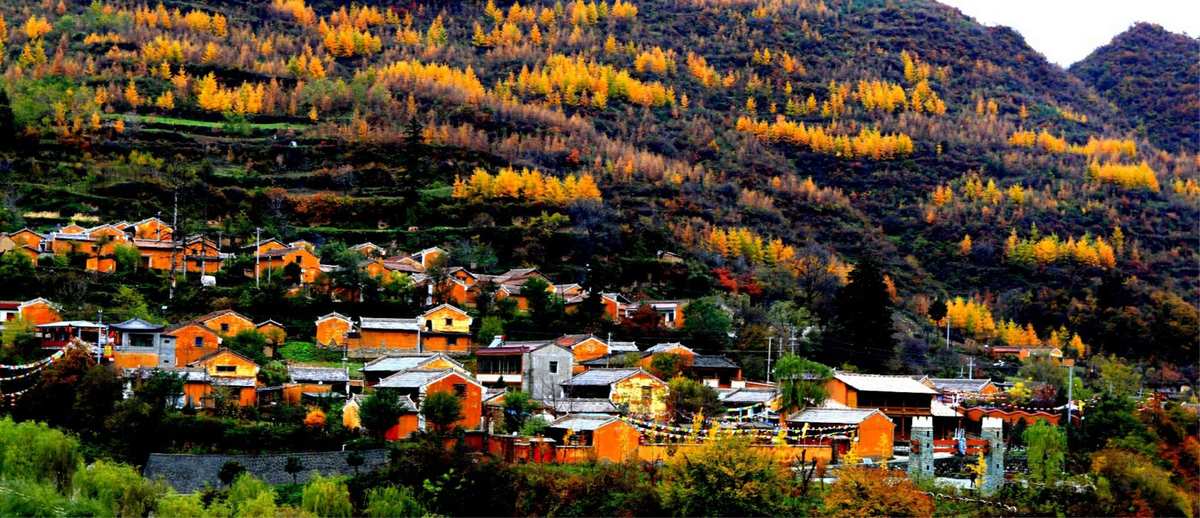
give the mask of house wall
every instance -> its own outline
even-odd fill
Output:
[[[465,395],[462,399],[462,418],[454,424],[459,427],[469,430],[473,430],[479,428],[482,416],[482,391],[480,386],[471,382],[459,374],[454,373],[425,387],[425,397],[432,393],[442,391],[454,393],[454,384],[465,384]]]
[[[37,302],[22,306],[20,309],[21,318],[26,322],[34,326],[61,321],[62,317],[51,305],[42,301]]]
[[[150,220],[134,226],[134,234],[137,239],[145,239],[165,241],[171,240],[173,236],[171,227],[157,220]]]
[[[158,367],[159,357],[157,353],[113,351],[113,361],[114,367],[118,369],[135,368],[153,368]]]
[[[210,376],[219,377],[253,377],[257,375],[259,368],[255,363],[230,352],[224,352],[206,360],[204,365],[206,370]],[[221,372],[217,370],[217,366],[234,366],[236,370],[232,372]]]
[[[444,307],[423,316],[423,320],[421,323],[423,330],[430,330],[428,323],[432,323],[432,332],[443,333],[469,333],[472,320],[468,315],[459,311],[449,308]],[[445,319],[450,319],[449,324]]]
[[[858,431],[859,442],[858,451],[860,455],[869,457],[886,459],[892,457],[895,427],[892,421],[880,413],[875,413],[859,424]]]
[[[755,445],[751,448],[770,456],[783,466],[790,466],[794,464],[803,456],[806,462],[816,460],[822,464],[827,464],[832,457],[832,447],[828,445],[816,446],[801,446]],[[656,444],[654,445],[642,445],[637,450],[638,458],[643,461],[650,462],[667,462],[681,454],[687,456],[703,446],[702,444]]]
[[[175,349],[176,367],[184,367],[205,355],[217,350],[219,346],[219,339],[215,332],[207,328],[193,324],[177,330],[172,333],[175,338],[176,345]],[[198,337],[202,338],[202,347],[196,347],[194,341]]]
[[[202,322],[205,326],[211,329],[215,332],[225,337],[232,337],[245,330],[251,330],[255,329],[254,323],[249,320],[234,313],[227,313]]]
[[[351,328],[351,322],[338,318],[328,318],[317,323],[316,328],[315,339],[318,345],[326,346],[330,346],[334,345],[339,346],[345,345],[347,339],[347,335]]]
[[[24,245],[32,247],[36,249],[41,249],[43,238],[33,232],[27,230],[23,230],[11,235],[10,238],[19,245]]]
[[[573,372],[578,373],[582,372],[587,369],[582,365],[583,362],[603,357],[610,352],[609,346],[602,341],[596,338],[589,338],[571,347],[571,351],[573,355],[575,364]]]
[[[452,354],[465,354],[470,352],[472,342],[470,336],[466,334],[460,335],[426,334],[422,336],[422,345],[423,351],[430,352],[440,352]]]
[[[665,419],[667,415],[667,384],[646,373],[639,373],[614,384],[610,393],[610,400],[615,404],[626,404],[631,414],[649,415],[656,419]],[[643,387],[650,387],[650,398],[647,402],[643,397],[644,392]]]
[[[272,324],[256,328],[266,339],[269,344],[280,345],[284,343],[286,339],[286,332],[284,328],[280,326]]]
[[[573,375],[574,357],[571,351],[555,346],[547,346],[527,354],[523,361],[523,390],[528,391],[534,400],[542,400],[562,397],[560,386]],[[550,362],[558,362],[557,372],[550,372]]]
[[[171,251],[158,248],[139,247],[139,253],[146,268],[157,270],[171,270]]]
[[[830,399],[851,408],[857,408],[857,391],[838,379],[831,379],[827,384],[826,388]]]
[[[407,413],[400,416],[396,425],[385,432],[385,439],[389,441],[394,441],[406,438],[419,429],[419,417],[417,413]]]
[[[348,345],[352,349],[384,349],[396,351],[407,351],[411,352],[417,350],[417,335],[416,331],[398,330],[361,330],[360,337],[357,341],[353,341]]]
[[[616,420],[601,427],[593,432],[593,449],[597,460],[607,460],[613,462],[620,462],[637,456],[641,434],[638,430],[624,421]]]

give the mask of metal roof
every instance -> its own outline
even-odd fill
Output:
[[[149,332],[162,331],[164,326],[152,323],[148,321],[138,318],[132,318],[116,324],[112,324],[109,326],[111,329],[123,331],[138,331]]]
[[[360,317],[360,329],[388,330],[407,331],[417,331],[419,326],[416,318],[384,318]]]
[[[877,409],[872,408],[860,409],[811,408],[809,408],[800,414],[789,419],[790,422],[803,423],[830,424],[856,424],[860,423],[875,413],[882,413]]]
[[[936,395],[935,390],[907,376],[900,376],[850,373],[836,373],[834,378],[859,391],[922,394]]]
[[[381,380],[376,386],[376,388],[419,388],[428,384],[450,373],[455,372],[451,369],[443,369],[441,370],[411,370],[398,372]]]
[[[576,386],[607,386],[634,375],[642,370],[635,368],[620,368],[616,369],[596,368],[584,372],[564,382],[563,385]]]
[[[618,420],[618,418],[610,415],[601,415],[576,414],[563,417],[553,422],[550,426],[551,428],[572,430],[573,431],[594,431],[610,423]]]

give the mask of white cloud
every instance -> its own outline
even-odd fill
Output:
[[[1051,61],[1065,67],[1084,58],[1095,49],[1108,43],[1116,35],[1126,30],[1136,22],[1149,22],[1157,24],[1172,32],[1185,33],[1193,37],[1200,35],[1200,1],[1191,0],[941,0],[988,26],[1002,25],[1011,27],[1020,32],[1029,45],[1043,54]]]

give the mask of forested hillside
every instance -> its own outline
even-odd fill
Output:
[[[1068,73],[1046,61],[1009,28],[989,28],[933,1],[679,0],[500,2],[397,2],[340,8],[340,2],[163,2],[2,1],[3,82],[12,114],[0,106],[0,140],[12,144],[0,165],[0,230],[47,229],[77,216],[111,220],[171,214],[177,199],[181,228],[242,244],[259,228],[286,239],[388,243],[399,249],[489,247],[500,266],[538,265],[564,283],[664,298],[726,294],[739,303],[737,349],[765,348],[768,306],[786,300],[808,309],[818,326],[836,330],[837,298],[855,265],[868,258],[880,260],[903,338],[932,333],[931,303],[949,299],[956,339],[966,342],[1058,345],[1080,354],[1109,353],[1189,364],[1195,359],[1200,281],[1195,229],[1200,198],[1195,141],[1194,75],[1140,50],[1142,40],[1125,35]],[[873,345],[847,342],[830,332],[811,351],[822,360],[854,363],[878,352]],[[925,370],[931,355],[918,340],[904,339],[891,370]],[[1133,53],[1148,65],[1116,89],[1106,69]],[[659,249],[680,253],[688,263],[666,273],[650,268]],[[1186,60],[1194,73],[1194,53],[1151,42],[1152,47]],[[1162,85],[1169,94],[1145,94],[1144,81]]]
[[[1123,113],[1134,127],[1154,144],[1169,151],[1196,152],[1200,147],[1200,129],[1197,124],[1197,115],[1200,111],[1200,84],[1195,79],[1200,76],[1200,65],[1195,57],[1200,53],[1200,41],[1185,35],[1174,34],[1157,25],[1140,23],[1114,38],[1109,44],[1098,49],[1086,58],[1070,67],[1070,72],[1092,86]]]

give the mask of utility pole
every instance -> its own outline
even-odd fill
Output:
[[[176,283],[177,253],[178,247],[181,237],[179,234],[178,221],[178,191],[176,187],[174,194],[173,212],[172,223],[172,237],[171,269],[170,273],[171,277],[169,292],[169,300],[173,300],[173,296]]]
[[[256,226],[255,233],[255,241],[253,251],[255,258],[255,281],[256,289],[260,288],[259,287],[259,259],[258,247],[260,246],[260,228]]]
[[[767,367],[767,382],[769,383],[771,379],[771,371],[772,353],[772,349],[773,337],[768,337]]]
[[[1067,358],[1063,360],[1064,365],[1068,368],[1068,375],[1069,379],[1068,384],[1068,390],[1067,413],[1066,426],[1069,427],[1071,423],[1073,402],[1073,375],[1074,359]]]
[[[97,351],[97,360],[98,364],[103,362],[103,349],[107,342],[107,338],[103,323],[103,308],[98,309],[98,322]]]
[[[946,342],[948,349],[950,346],[950,319],[948,315],[944,318],[946,318]]]
[[[789,338],[791,354],[794,355],[796,354],[796,339],[795,326],[789,326],[790,338]]]

